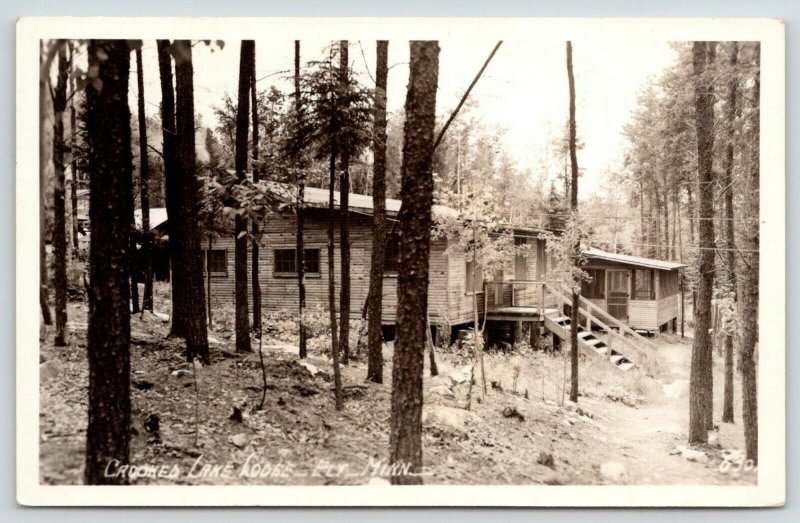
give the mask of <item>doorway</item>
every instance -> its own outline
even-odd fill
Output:
[[[623,322],[627,322],[628,316],[629,278],[629,271],[625,270],[608,270],[608,313],[613,317]]]

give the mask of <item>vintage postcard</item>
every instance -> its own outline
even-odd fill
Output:
[[[23,505],[776,506],[785,502],[785,34],[779,19],[171,18],[21,18],[17,25],[17,499]]]

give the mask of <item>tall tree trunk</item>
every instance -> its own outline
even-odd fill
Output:
[[[350,189],[349,172],[349,144],[341,144],[340,149],[340,277],[340,322],[339,335],[340,349],[343,364],[348,365],[349,359],[350,305],[351,298],[350,287],[350,269],[351,257],[349,237],[349,193]],[[347,111],[347,100],[346,93],[348,89],[348,41],[343,39],[340,43],[339,83],[341,111]]]
[[[576,121],[575,84],[573,71],[572,44],[569,40],[566,44],[568,80],[569,86],[569,149],[571,168],[571,197],[570,201],[572,214],[577,217],[578,207],[578,170],[576,140]],[[578,402],[579,356],[578,350],[579,300],[579,291],[580,287],[573,284],[571,319],[571,377],[570,400],[574,402]],[[580,239],[573,246],[573,254],[576,264],[578,264],[580,253]]]
[[[64,137],[64,112],[66,108],[66,93],[69,64],[67,60],[66,41],[60,41],[58,52],[58,73],[53,102],[54,119],[53,124],[53,161],[54,171],[53,210],[54,214],[52,239],[54,262],[55,311],[56,329],[54,342],[55,346],[64,346],[68,344],[67,322],[67,251],[65,191],[66,187],[64,157],[65,144]]]
[[[235,220],[235,302],[236,352],[251,352],[250,329],[248,313],[248,296],[247,251],[248,245],[247,230],[247,219],[242,216],[236,215]],[[245,181],[247,174],[249,98],[251,63],[254,55],[254,40],[243,40],[241,44],[238,92],[238,103],[236,123],[235,160],[236,175],[240,183]]]
[[[738,294],[741,331],[740,332],[739,369],[742,375],[743,418],[745,439],[746,458],[758,465],[758,415],[757,392],[757,365],[755,349],[759,334],[758,315],[759,293],[759,249],[760,243],[759,220],[760,170],[760,43],[755,43],[754,61],[759,70],[756,74],[752,98],[753,102],[752,129],[750,166],[746,174],[742,192],[745,197],[742,211],[744,230],[740,237],[742,262],[741,266],[742,270],[738,278]]]
[[[142,218],[142,260],[144,272],[144,293],[142,304],[142,310],[153,310],[153,273],[151,255],[151,246],[149,212],[150,208],[149,204],[148,169],[147,130],[146,123],[142,55],[141,48],[136,49],[138,100],[138,116],[140,149],[139,153],[140,159],[140,195]]]
[[[337,336],[337,326],[336,307],[335,286],[334,223],[335,219],[334,206],[335,167],[337,154],[335,140],[331,145],[329,164],[329,177],[328,228],[327,248],[328,254],[328,292],[331,330],[331,352],[334,374],[335,406],[336,410],[342,410],[343,404],[339,356],[340,349]]]
[[[49,203],[46,196],[48,153],[48,144],[46,128],[48,118],[47,103],[50,98],[50,91],[51,87],[50,78],[53,55],[53,47],[47,48],[43,39],[40,44],[42,53],[40,61],[39,96],[40,119],[39,124],[39,267],[40,275],[39,298],[43,321],[45,325],[52,325],[53,321],[49,304],[47,258],[46,247],[46,237],[48,233],[48,213]]]
[[[388,68],[388,41],[377,41],[376,91],[374,117],[373,146],[373,233],[369,293],[370,298],[368,316],[368,364],[367,379],[376,383],[383,383],[382,326],[382,307],[384,254],[384,245],[386,234],[386,212],[385,208],[386,188],[386,145],[387,123],[386,108]]]
[[[404,141],[401,171],[402,175],[401,199],[403,203],[399,214],[400,248],[400,261],[398,277],[397,335],[393,360],[392,381],[390,447],[390,460],[393,465],[408,467],[406,474],[391,476],[392,484],[419,484],[422,465],[421,417],[422,411],[422,380],[428,295],[430,240],[432,222],[433,182],[432,174],[436,95],[438,85],[439,47],[436,41],[411,41],[410,46],[410,72],[405,109]]]
[[[260,334],[262,330],[261,314],[262,310],[262,299],[259,281],[259,223],[254,219],[251,226],[253,238],[251,249],[251,285],[253,296],[253,331]],[[260,178],[259,151],[259,129],[255,62],[255,43],[253,43],[253,52],[250,64],[250,84],[252,127],[252,165],[253,181],[258,182]]]
[[[132,188],[132,163],[128,90],[130,52],[125,40],[90,40],[88,48],[88,66],[97,68],[97,77],[102,83],[102,90],[97,90],[91,82],[86,89],[90,185],[91,189],[90,214],[92,229],[90,244],[90,277],[87,346],[89,370],[89,399],[84,478],[86,485],[126,483],[125,475],[104,474],[110,463],[120,466],[128,465],[131,422],[130,391],[130,322],[129,299],[130,211]]]
[[[738,78],[738,43],[734,42],[731,45],[729,64],[731,77],[729,83],[727,109],[727,123],[729,127],[728,132],[722,184],[725,191],[725,226],[727,253],[727,266],[728,286],[734,300],[736,299],[736,258],[735,245],[732,171],[734,158],[734,130],[736,121]],[[725,358],[725,373],[722,421],[728,423],[734,423],[734,409],[733,405],[734,387],[734,352],[733,335],[727,334],[724,342]]]
[[[199,182],[196,176],[195,129],[193,89],[193,69],[191,43],[187,40],[175,40],[176,70],[176,119],[178,166],[180,175],[180,188],[183,193],[180,228],[184,231],[180,236],[181,243],[178,247],[185,260],[180,268],[186,271],[185,303],[187,318],[185,335],[187,350],[187,360],[192,361],[196,356],[204,363],[209,363],[209,356],[202,259],[200,244],[200,231],[198,225],[199,193]]]
[[[77,157],[76,153],[77,145],[77,118],[76,97],[77,82],[73,75],[71,81],[71,92],[73,93],[70,105],[70,142],[71,174],[72,182],[70,186],[72,239],[73,245],[73,257],[77,257],[80,248],[78,226],[78,202],[77,193],[79,186],[79,178]],[[75,50],[71,45],[71,56],[75,57]]]
[[[709,330],[711,326],[711,304],[714,275],[714,216],[712,183],[714,176],[712,167],[714,138],[713,133],[713,97],[709,85],[710,79],[707,73],[709,62],[708,42],[694,42],[693,47],[693,62],[698,166],[699,229],[698,280],[699,280],[697,306],[695,312],[695,330],[692,354],[690,384],[690,420],[689,443],[707,443],[709,430],[713,424],[713,395],[712,342]]]
[[[296,224],[296,245],[298,286],[299,338],[299,355],[301,359],[307,357],[307,341],[305,321],[305,278],[304,233],[304,209],[305,187],[305,174],[302,153],[298,152],[297,156],[294,160],[297,171],[297,187]],[[295,40],[294,68],[295,110],[296,124],[298,129],[302,129],[302,106],[300,82],[300,40]]]
[[[181,225],[184,219],[182,212],[184,198],[178,162],[177,142],[175,118],[175,92],[173,88],[171,45],[170,40],[158,40],[157,42],[162,100],[161,105],[162,135],[163,143],[162,147],[165,187],[165,203],[168,219],[167,225],[169,242],[168,246],[171,266],[171,297],[172,307],[170,336],[185,337],[188,318],[186,299],[187,276],[185,268],[185,254],[180,249],[184,232]]]

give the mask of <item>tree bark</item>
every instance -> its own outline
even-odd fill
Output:
[[[695,314],[695,327],[691,366],[690,387],[690,420],[689,443],[708,443],[708,430],[713,426],[713,395],[712,342],[709,330],[711,326],[711,304],[714,275],[714,235],[713,181],[714,175],[712,167],[714,138],[713,133],[713,96],[710,90],[707,69],[709,57],[708,42],[694,42],[693,48],[694,98],[697,142],[699,222],[698,227],[700,252],[698,256],[698,296]]]
[[[106,467],[118,468],[128,464],[131,420],[130,399],[130,361],[129,356],[130,334],[129,287],[130,212],[132,188],[132,156],[130,146],[130,113],[128,105],[128,88],[130,53],[125,40],[90,40],[88,48],[89,67],[97,67],[97,82],[90,82],[86,89],[90,184],[91,189],[90,214],[92,229],[90,244],[90,278],[87,347],[89,370],[89,399],[84,483],[93,485],[126,483],[125,475],[106,475]]]
[[[298,153],[294,159],[297,172],[297,181],[296,232],[297,273],[298,281],[299,335],[299,357],[302,359],[307,357],[307,341],[305,321],[305,267],[304,244],[304,209],[305,187],[305,175],[302,154]],[[296,124],[298,129],[302,129],[302,106],[300,82],[300,41],[295,39],[294,71],[295,109]]]
[[[162,150],[165,185],[165,203],[168,219],[167,225],[169,242],[168,246],[171,266],[171,297],[172,307],[170,336],[185,337],[188,316],[186,311],[187,279],[185,264],[185,254],[180,251],[184,231],[181,225],[184,219],[182,215],[183,201],[183,194],[178,163],[177,142],[175,119],[175,95],[173,83],[171,49],[172,45],[169,40],[158,40],[157,42],[162,100],[161,104],[162,136],[163,141]]]
[[[384,245],[386,234],[386,212],[385,208],[386,188],[386,145],[387,123],[386,108],[388,68],[388,41],[377,41],[376,91],[374,117],[373,148],[373,233],[369,289],[368,293],[370,297],[368,315],[368,366],[367,379],[376,383],[383,383],[382,326],[382,307],[384,254]]]
[[[177,248],[185,261],[180,268],[185,270],[186,293],[185,297],[186,317],[185,334],[187,360],[192,361],[196,356],[205,364],[210,363],[207,335],[207,323],[205,305],[205,292],[203,284],[203,263],[200,245],[200,231],[198,225],[199,191],[199,182],[196,175],[195,129],[193,89],[193,69],[191,43],[187,40],[176,40],[174,44],[176,60],[176,117],[178,166],[180,175],[180,188],[183,193],[181,215],[182,220],[179,225],[183,232],[179,237],[181,241]]]
[[[235,308],[236,352],[251,352],[250,329],[248,313],[248,290],[247,257],[248,253],[247,222],[246,218],[237,214],[235,220]],[[254,53],[254,40],[243,40],[241,44],[238,92],[238,103],[236,125],[235,164],[236,175],[240,183],[246,180],[247,162],[250,74]]]
[[[576,119],[575,86],[572,55],[572,42],[568,41],[566,45],[569,92],[569,149],[571,169],[571,196],[570,201],[572,214],[576,216],[578,211],[578,172],[576,137]],[[571,351],[570,355],[571,367],[571,377],[570,400],[574,402],[578,402],[579,358],[578,346],[579,304],[579,293],[573,282],[570,339],[571,337]],[[573,255],[577,266],[579,261],[580,251],[580,240],[573,247]]]
[[[731,77],[729,81],[727,112],[727,123],[729,127],[725,158],[724,175],[722,182],[725,192],[725,228],[727,249],[727,267],[728,285],[735,301],[736,297],[736,258],[735,245],[732,171],[734,158],[734,132],[736,115],[738,80],[738,42],[732,42],[729,61]],[[733,405],[734,389],[734,352],[733,335],[725,335],[724,347],[725,353],[725,371],[724,394],[722,421],[728,423],[734,423],[734,409]]]
[[[421,420],[422,408],[422,381],[428,294],[430,243],[432,220],[433,188],[432,164],[439,54],[438,42],[432,41],[411,41],[410,46],[410,72],[405,109],[404,141],[401,171],[402,177],[401,199],[403,203],[399,214],[400,246],[400,261],[398,277],[397,335],[393,360],[390,447],[390,460],[392,464],[408,468],[405,474],[392,476],[392,484],[420,484],[422,464]]]
[[[349,192],[350,188],[349,171],[349,144],[341,144],[340,149],[340,250],[340,325],[339,332],[340,352],[342,356],[342,363],[347,365],[349,361],[350,303],[351,299],[350,286],[350,269],[351,257],[349,235]],[[343,39],[340,43],[339,80],[340,97],[338,102],[342,105],[339,110],[346,112],[348,103],[346,94],[348,89],[348,41]]]
[[[739,369],[742,375],[743,418],[745,439],[746,458],[758,465],[758,414],[757,391],[757,356],[755,350],[759,335],[758,313],[759,295],[759,258],[760,234],[759,230],[760,152],[760,43],[755,43],[754,61],[759,70],[756,74],[752,98],[754,104],[752,120],[753,135],[749,142],[753,144],[750,156],[750,166],[743,184],[743,193],[745,197],[742,208],[744,230],[741,236],[742,259],[741,272],[738,278],[738,291],[741,332],[740,331]]]
[[[64,157],[65,146],[64,133],[64,113],[66,109],[66,93],[69,64],[67,60],[66,41],[59,41],[58,46],[58,73],[53,102],[54,119],[53,124],[53,159],[54,173],[53,206],[54,217],[52,237],[54,268],[55,312],[56,329],[54,342],[55,346],[64,346],[68,345],[67,320],[67,247],[66,224],[66,187]]]
[[[335,167],[337,154],[335,140],[331,146],[329,165],[329,176],[328,237],[327,249],[328,253],[328,276],[329,280],[328,291],[331,332],[331,354],[334,374],[335,406],[336,410],[341,410],[343,406],[339,353],[340,349],[337,336],[337,327],[335,285],[335,271],[334,266],[335,262],[334,249],[334,223],[335,219],[334,208]]]
[[[262,330],[261,314],[262,310],[262,298],[259,280],[259,224],[255,219],[251,226],[253,238],[251,249],[251,285],[253,296],[253,331],[260,334]],[[250,84],[252,127],[253,138],[252,143],[252,162],[253,182],[259,182],[261,167],[259,163],[259,131],[255,60],[255,44],[253,44],[253,53],[250,65]]]
[[[50,98],[50,69],[54,55],[53,47],[45,49],[44,39],[40,43],[41,50],[39,88],[39,106],[40,110],[39,125],[39,271],[40,279],[39,290],[40,306],[42,314],[42,319],[45,325],[52,325],[53,321],[49,305],[47,258],[46,247],[46,237],[48,233],[48,211],[49,203],[46,196],[48,153],[48,147],[46,128],[48,116],[47,102]]]
[[[140,196],[142,216],[142,259],[144,271],[144,294],[142,302],[142,309],[153,311],[153,273],[151,255],[151,240],[150,236],[148,170],[147,129],[146,124],[142,56],[141,48],[135,50],[136,55],[137,69],[139,141],[140,145]]]
[[[76,152],[77,144],[77,132],[76,81],[74,77],[71,80],[71,92],[73,93],[70,105],[70,150],[72,181],[70,188],[71,208],[71,219],[73,250],[73,257],[77,257],[80,248],[78,226],[78,202],[77,193],[79,186],[78,164]],[[74,47],[71,46],[71,56],[74,57],[75,53]]]

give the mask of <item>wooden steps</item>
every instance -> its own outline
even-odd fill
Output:
[[[635,366],[633,362],[626,358],[623,354],[616,350],[609,348],[604,341],[597,337],[594,333],[579,325],[577,329],[578,344],[581,351],[589,356],[601,358],[622,371],[627,371]],[[555,314],[549,315],[545,315],[544,327],[563,340],[569,342],[571,337],[572,326],[570,317]],[[584,314],[588,314],[583,310],[579,308],[579,313]]]

